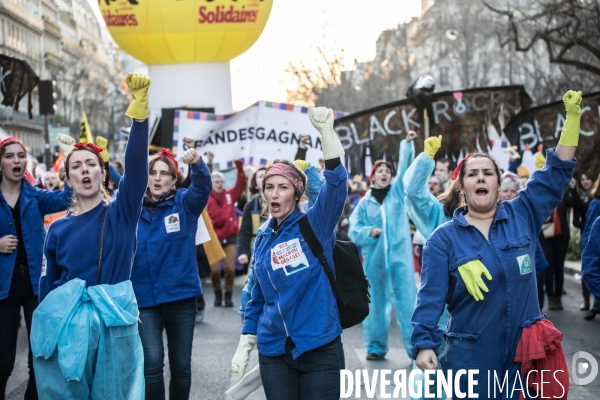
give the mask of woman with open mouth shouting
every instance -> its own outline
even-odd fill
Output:
[[[119,183],[119,193],[112,202],[103,185],[105,174],[101,148],[91,143],[76,143],[68,136],[61,135],[57,139],[66,156],[65,166],[66,178],[74,193],[73,202],[68,214],[50,225],[45,243],[40,284],[40,305],[34,314],[31,338],[35,367],[38,377],[38,392],[41,398],[81,399],[85,398],[138,399],[144,396],[143,351],[137,325],[139,313],[130,278],[136,247],[136,232],[147,182],[139,177],[148,175],[148,91],[151,79],[141,74],[131,73],[125,79],[134,97],[125,114],[133,120],[125,154],[126,171]]]
[[[13,369],[16,355],[18,331],[20,322],[20,309],[23,308],[27,331],[29,337],[33,312],[38,305],[37,299],[44,241],[46,234],[43,224],[43,216],[65,210],[70,205],[71,189],[65,184],[65,191],[49,191],[36,188],[34,179],[27,169],[27,149],[21,139],[10,137],[0,142],[0,277],[0,364],[0,398],[4,398],[7,383]],[[32,361],[32,354],[30,348],[28,359],[29,379],[25,394],[25,399],[37,399],[36,381]]]
[[[340,317],[335,297],[323,266],[310,250],[301,233],[299,223],[305,215],[312,229],[322,245],[329,265],[333,266],[332,252],[335,241],[335,229],[343,208],[347,191],[347,172],[339,159],[345,152],[333,128],[333,112],[329,108],[310,109],[308,115],[314,127],[322,134],[322,146],[325,163],[325,182],[314,205],[304,214],[298,206],[307,186],[306,177],[298,167],[286,160],[275,161],[266,171],[263,178],[263,191],[271,218],[265,230],[258,238],[252,265],[255,282],[246,309],[241,338],[232,362],[232,370],[243,378],[252,348],[258,343],[260,374],[267,399],[339,399],[340,371],[345,365],[341,336]]]
[[[165,399],[165,389],[163,375],[164,358],[163,331],[166,331],[170,359],[171,378],[169,389],[171,399],[188,399],[191,385],[191,360],[196,311],[196,297],[202,294],[197,263],[195,237],[198,226],[198,220],[207,203],[212,187],[212,180],[207,166],[195,149],[191,148],[182,153],[182,161],[190,166],[191,185],[186,189],[175,190],[175,183],[179,172],[177,160],[169,150],[164,148],[150,159],[148,185],[144,199],[144,205],[138,226],[137,245],[131,279],[140,310],[140,334],[144,351],[144,369],[146,389],[146,399]]]
[[[370,291],[371,297],[370,312],[362,324],[367,350],[367,360],[382,360],[388,352],[388,336],[391,314],[391,305],[393,301],[397,324],[400,330],[406,351],[410,354],[412,328],[410,320],[415,305],[416,289],[410,228],[405,206],[405,191],[402,177],[414,159],[414,139],[418,135],[411,130],[400,144],[399,149],[397,173],[392,184],[392,166],[389,161],[380,160],[374,163],[369,180],[370,188],[354,209],[350,217],[349,238],[361,248],[365,273],[371,286]]]
[[[525,189],[520,191],[516,198],[501,202],[501,178],[497,164],[487,155],[479,153],[470,154],[459,164],[452,175],[462,192],[465,206],[455,210],[452,220],[441,226],[431,234],[424,248],[421,286],[417,296],[417,305],[413,315],[412,356],[422,370],[437,368],[439,348],[445,336],[446,348],[440,359],[444,371],[479,370],[473,390],[481,398],[489,398],[488,390],[492,390],[494,379],[509,381],[499,398],[517,398],[523,392],[510,390],[514,387],[525,389],[534,384],[520,367],[532,355],[525,350],[535,341],[529,327],[533,325],[556,338],[555,345],[559,350],[562,337],[549,322],[543,320],[537,298],[535,256],[538,236],[544,222],[561,200],[570,182],[576,162],[574,155],[578,143],[581,112],[581,92],[568,91],[563,98],[568,114],[557,148],[548,150],[545,166],[533,174]],[[562,373],[557,369],[549,373],[555,380],[543,389],[550,397],[553,389],[562,384],[565,396],[568,391],[569,380],[565,367]],[[438,326],[438,321],[447,303],[450,318],[446,335]],[[459,391],[466,394],[468,381],[465,373],[460,380],[459,388],[454,388],[454,399]],[[536,366],[545,370],[543,362]],[[535,391],[524,397],[536,396]],[[482,281],[481,274],[487,278],[487,282]],[[521,341],[521,336],[529,338]]]

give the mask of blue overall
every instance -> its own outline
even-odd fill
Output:
[[[592,225],[587,243],[583,251],[582,258],[582,270],[583,278],[590,291],[596,298],[600,298],[600,217],[597,217],[594,222],[588,220],[588,224]]]
[[[521,365],[513,360],[523,328],[544,317],[539,309],[534,262],[537,240],[542,224],[561,200],[572,176],[576,161],[560,161],[553,149],[547,151],[547,158],[545,166],[534,173],[526,189],[520,191],[517,198],[498,204],[495,216],[490,228],[487,241],[482,233],[465,219],[466,208],[460,208],[455,211],[452,221],[442,225],[430,236],[424,248],[421,287],[417,296],[417,305],[413,315],[412,355],[415,360],[420,349],[433,349],[437,355],[444,336],[446,340],[446,349],[441,357],[443,370],[479,369],[474,392],[479,394],[479,398],[488,398],[488,373],[491,380],[489,387],[494,388],[494,373],[502,381],[507,373],[509,385],[504,387],[501,396],[497,387],[497,393],[502,399],[518,398],[520,391],[510,392]],[[489,290],[482,301],[476,302],[468,292],[458,272],[458,267],[472,260],[479,260],[486,266],[494,280],[486,281]],[[450,316],[447,334],[443,333],[437,325],[447,303]],[[459,384],[463,393],[467,388],[467,379],[464,375]]]
[[[414,158],[414,144],[402,141],[400,146],[398,172],[387,195],[381,204],[374,198],[369,190],[356,206],[349,219],[349,238],[361,248],[365,273],[370,283],[371,304],[369,314],[362,324],[367,352],[383,358],[388,353],[388,335],[391,313],[391,300],[394,305],[397,323],[400,329],[406,350],[410,355],[411,347],[410,339],[412,332],[410,318],[414,308],[416,293],[411,237],[409,222],[404,206],[405,193],[402,177]],[[371,237],[371,231],[375,228],[381,228],[383,233],[377,238]]]

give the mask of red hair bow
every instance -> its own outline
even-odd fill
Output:
[[[92,143],[84,142],[86,143],[78,143],[74,144],[74,148],[89,148],[99,156],[101,157],[101,153],[103,150],[102,148]]]
[[[472,153],[471,153],[461,160],[455,169],[452,174],[452,179],[453,181],[457,179],[464,164],[466,160],[472,156]]]
[[[157,156],[163,156],[170,160],[173,164],[177,173],[179,173],[178,164],[177,160],[173,154],[170,150],[166,148],[162,148],[159,152],[154,155]]]

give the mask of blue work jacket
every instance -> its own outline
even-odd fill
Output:
[[[534,173],[526,188],[514,200],[498,203],[495,216],[490,228],[487,241],[482,233],[465,219],[466,208],[460,208],[455,211],[452,221],[442,225],[430,236],[424,248],[421,286],[417,296],[417,305],[412,318],[414,329],[412,340],[413,346],[412,355],[415,359],[420,349],[432,349],[437,353],[443,334],[437,325],[446,303],[450,313],[445,354],[441,359],[445,369],[480,369],[485,376],[487,370],[505,370],[512,365],[515,353],[523,328],[542,318],[537,297],[536,277],[533,263],[538,237],[542,224],[561,200],[572,176],[576,161],[564,161],[559,159],[553,149],[547,151],[547,160],[543,168]],[[476,302],[468,292],[458,272],[458,267],[472,260],[481,260],[493,277],[492,281],[484,280],[489,289],[483,301]]]
[[[199,165],[190,166],[191,184],[188,189],[179,189],[174,197],[156,206],[153,216],[143,207],[137,230],[137,248],[133,265],[131,279],[138,303],[140,308],[148,307],[198,296],[202,293],[198,272],[195,238],[199,218],[208,201],[208,197],[212,189],[212,183],[210,172],[203,160]]]
[[[263,234],[256,239],[257,245],[252,265],[255,282],[251,294],[251,299],[246,308],[242,333],[257,335],[258,352],[267,356],[277,356],[285,353],[285,344],[288,336],[292,339],[296,346],[292,353],[294,360],[303,353],[314,349],[330,342],[342,333],[337,304],[329,281],[323,267],[312,253],[301,235],[298,222],[305,214],[297,207],[275,231],[276,220],[271,218]],[[347,171],[341,164],[332,170],[324,169],[325,182],[313,207],[306,212],[310,225],[323,247],[329,265],[333,267],[332,251],[335,241],[335,228],[342,212],[347,193]]]
[[[69,186],[65,181],[64,191],[50,191],[36,188],[22,179],[20,195],[20,211],[22,235],[27,257],[30,278],[35,295],[39,294],[39,282],[42,264],[43,249],[46,232],[43,222],[44,215],[50,214],[66,210],[71,202],[72,192]],[[11,284],[17,252],[16,250],[9,254],[0,254],[0,300],[7,298]],[[16,228],[11,209],[0,192],[0,237],[11,235],[17,236]]]
[[[592,225],[589,235],[587,243],[584,248],[582,256],[582,272],[584,281],[592,294],[598,299],[600,299],[600,217],[598,217],[593,221],[588,220],[588,224]]]

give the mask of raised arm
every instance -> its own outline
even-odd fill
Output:
[[[438,138],[434,137],[428,138],[425,142],[425,151],[419,155],[406,171],[403,178],[403,182],[406,194],[405,203],[405,208],[409,216],[417,228],[425,238],[428,238],[437,227],[448,220],[444,212],[443,206],[436,197],[431,194],[428,188],[428,181],[435,167],[434,155],[441,146],[441,134]]]
[[[35,188],[38,198],[38,207],[42,216],[66,210],[71,203],[72,197],[72,191],[65,179],[62,191],[51,191]]]
[[[405,195],[405,188],[403,182],[403,178],[407,170],[414,160],[414,155],[415,151],[414,146],[414,139],[417,135],[414,131],[410,131],[407,135],[406,139],[401,141],[399,149],[398,164],[398,169],[390,190],[390,194],[396,199],[401,199],[403,202]]]
[[[185,151],[182,156],[183,162],[190,165],[190,170],[191,184],[188,188],[184,196],[183,203],[185,210],[197,220],[208,202],[209,195],[212,190],[212,180],[210,174],[206,165],[195,149],[192,148]]]
[[[325,167],[323,173],[325,180],[313,207],[308,210],[307,217],[316,237],[322,240],[328,240],[332,237],[343,209],[347,193],[347,171],[341,163],[341,158],[345,153],[338,137],[333,128],[334,115],[331,109],[320,107],[309,109],[308,115],[314,127],[318,130],[322,137],[322,148]]]
[[[150,84],[150,78],[138,73],[129,73],[126,79],[128,86],[132,93],[133,99],[125,114],[133,119],[125,154],[125,161],[126,169],[118,185],[119,191],[115,201],[120,220],[125,221],[124,225],[128,227],[136,227],[141,212],[143,196],[147,186],[148,170],[148,143],[149,137],[148,118],[149,114],[148,103],[148,91]]]
[[[244,171],[243,166],[243,162],[240,160],[235,160],[235,164],[237,169],[237,173],[236,182],[234,187],[228,190],[231,196],[233,202],[237,202],[246,188],[247,184],[247,178]]]

